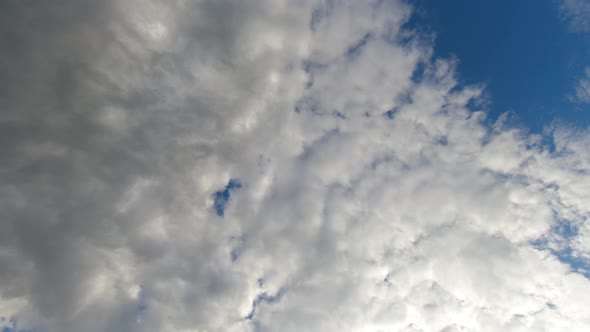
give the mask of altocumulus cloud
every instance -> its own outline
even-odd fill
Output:
[[[551,148],[543,144],[547,139],[507,125],[503,117],[490,126],[477,106],[485,103],[482,86],[459,86],[452,60],[432,58],[432,39],[405,28],[413,9],[401,1],[148,1],[5,1],[0,3],[0,219],[0,327],[5,331],[412,331],[586,331],[590,330],[590,283],[588,279],[590,194],[590,132],[556,124],[550,131]]]

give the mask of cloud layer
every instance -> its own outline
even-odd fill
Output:
[[[458,85],[453,60],[432,58],[432,40],[404,27],[413,10],[403,2],[309,1],[66,1],[56,3],[9,1],[0,4],[0,48],[0,130],[2,149],[0,165],[0,327],[13,331],[438,331],[587,331],[590,326],[589,238],[590,160],[590,132],[556,124],[546,138],[509,126],[505,116],[489,126],[481,109],[483,87]]]

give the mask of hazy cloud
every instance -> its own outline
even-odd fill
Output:
[[[590,1],[586,0],[560,0],[560,6],[561,16],[568,24],[571,30],[575,32],[586,32],[590,31]]]

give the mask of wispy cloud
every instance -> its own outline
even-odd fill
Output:
[[[561,16],[568,24],[571,30],[575,32],[590,32],[590,1],[586,0],[561,0],[560,5]]]

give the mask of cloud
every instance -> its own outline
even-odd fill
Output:
[[[502,119],[488,127],[484,112],[468,109],[482,97],[482,87],[458,85],[453,61],[433,58],[429,39],[402,27],[411,15],[411,6],[398,1],[354,2],[261,1],[257,2],[209,1],[194,2],[133,0],[91,2],[63,1],[58,4],[7,2],[0,5],[2,27],[1,84],[0,290],[0,328],[49,331],[560,331],[587,331],[590,324],[590,283],[571,259],[587,264],[590,253],[588,237],[590,178],[589,132],[556,125],[550,133],[555,148],[544,146],[542,138],[509,126]]]
[[[583,78],[578,79],[577,84],[575,90],[575,94],[568,98],[575,103],[580,104],[585,104],[590,103],[590,66],[585,71]]]
[[[586,0],[560,0],[560,10],[562,19],[567,22],[571,30],[575,32],[586,32],[590,31],[590,2]]]

